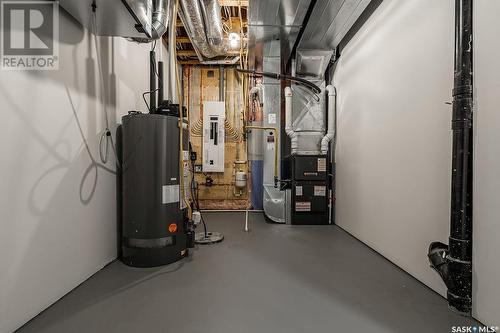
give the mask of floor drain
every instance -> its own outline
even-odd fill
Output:
[[[218,232],[207,232],[206,237],[204,232],[200,232],[195,234],[195,243],[204,245],[213,244],[221,242],[224,238],[223,234]]]

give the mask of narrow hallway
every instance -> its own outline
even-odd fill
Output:
[[[301,226],[279,225],[266,223],[260,213],[251,214],[249,233],[243,233],[244,213],[206,213],[206,219],[210,227],[225,233],[225,241],[215,246],[197,246],[190,258],[162,268],[136,269],[128,267],[118,261],[112,263],[20,329],[19,333],[34,332],[40,333],[57,332],[214,332],[371,332],[451,332],[451,326],[474,325],[474,321],[450,312],[446,300],[358,241],[336,226]]]

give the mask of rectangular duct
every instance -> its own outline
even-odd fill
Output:
[[[296,69],[296,75],[304,77],[311,77],[318,80],[323,80],[326,69],[335,51],[331,50],[302,49],[297,50]]]
[[[90,31],[94,32],[92,19],[93,14],[92,9],[94,3],[96,10],[96,23],[97,31],[94,33],[99,36],[116,36],[134,38],[152,38],[152,0],[60,0],[60,6],[64,9],[79,22]]]

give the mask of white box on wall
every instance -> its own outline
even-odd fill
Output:
[[[225,130],[224,126],[225,118],[225,102],[204,101],[203,104],[203,172],[224,172],[224,158],[225,136]]]

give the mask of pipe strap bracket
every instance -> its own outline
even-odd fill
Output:
[[[472,259],[472,240],[467,240],[457,239],[449,236],[449,257],[465,262],[470,262]]]

